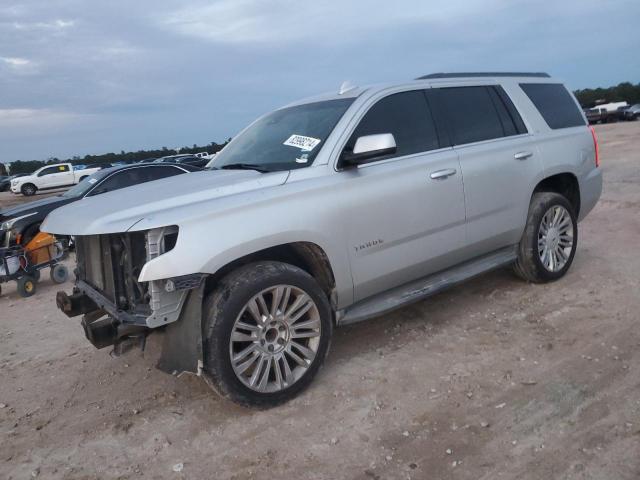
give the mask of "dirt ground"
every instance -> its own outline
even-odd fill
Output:
[[[477,479],[639,479],[640,473],[640,122],[598,126],[605,183],[602,200],[580,227],[579,248],[569,275],[554,284],[530,285],[517,280],[506,270],[496,271],[423,302],[372,321],[337,330],[328,360],[309,390],[285,406],[266,411],[250,411],[221,400],[195,376],[171,377],[153,368],[158,346],[152,340],[143,357],[138,351],[121,358],[110,358],[108,350],[95,350],[84,338],[78,321],[60,314],[53,303],[57,287],[44,275],[36,297],[19,299],[13,285],[6,285],[0,303],[0,478],[93,479]]]
[[[56,195],[58,195],[65,190],[54,190],[56,191],[37,192],[34,196],[30,197],[26,197],[20,194],[14,194],[9,191],[4,192],[0,192],[0,209],[9,207],[45,198]]]

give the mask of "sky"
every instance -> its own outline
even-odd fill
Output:
[[[393,1],[191,0],[0,0],[0,161],[28,160],[187,145],[223,142],[260,115],[296,99],[338,89],[345,79],[356,85],[411,79],[428,73],[447,71],[546,71],[565,81],[571,89],[614,85],[623,81],[640,83],[640,0],[397,0]]]

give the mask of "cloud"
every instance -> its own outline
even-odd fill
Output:
[[[117,43],[117,44],[106,46],[101,49],[102,54],[110,57],[117,58],[128,57],[136,55],[143,53],[143,49],[127,45],[123,43]]]
[[[37,29],[52,30],[56,30],[61,31],[72,27],[76,24],[74,20],[56,19],[55,20],[43,22],[16,22],[11,23],[16,30],[33,30]]]
[[[54,128],[60,128],[87,116],[71,112],[58,111],[47,109],[14,108],[12,109],[0,109],[0,128],[10,130],[8,129],[23,130],[26,128],[35,129],[38,131]]]
[[[111,0],[97,3],[84,0],[22,0],[0,4],[0,159],[60,157],[117,150],[223,141],[259,115],[294,100],[337,88],[345,78],[357,84],[407,80],[433,71],[494,70],[545,70],[567,81],[570,88],[611,85],[623,81],[640,81],[640,35],[636,32],[640,9],[639,0],[560,0],[395,0],[387,2],[364,0],[326,0],[313,2],[285,0]],[[592,27],[605,18],[615,18],[615,26],[594,41]]]
[[[31,65],[32,62],[27,59],[15,57],[0,57],[0,60],[11,67],[16,68],[20,68],[25,67]]]
[[[491,6],[507,4],[507,0],[451,0],[435,2],[411,2],[404,8],[396,2],[385,2],[372,6],[368,0],[356,0],[348,2],[341,2],[339,6],[330,2],[302,2],[291,0],[278,0],[267,2],[260,0],[222,0],[217,2],[191,5],[170,12],[155,15],[159,24],[175,32],[216,42],[242,44],[259,44],[264,42],[280,44],[303,39],[317,38],[329,43],[352,39],[364,33],[389,28],[400,28],[405,25],[418,23],[441,22],[462,16],[472,16]]]
[[[18,75],[32,75],[38,73],[38,67],[37,63],[25,58],[17,57],[6,57],[0,56],[0,71],[4,67],[5,70],[13,74]]]

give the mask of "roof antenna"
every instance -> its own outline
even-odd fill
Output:
[[[358,88],[356,86],[352,84],[349,80],[345,80],[341,85],[338,94],[341,95],[347,92],[356,88]]]

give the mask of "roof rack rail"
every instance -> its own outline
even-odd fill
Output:
[[[416,80],[429,79],[442,79],[451,78],[474,77],[527,77],[550,78],[550,75],[544,72],[462,72],[458,73],[434,73],[418,77]]]

